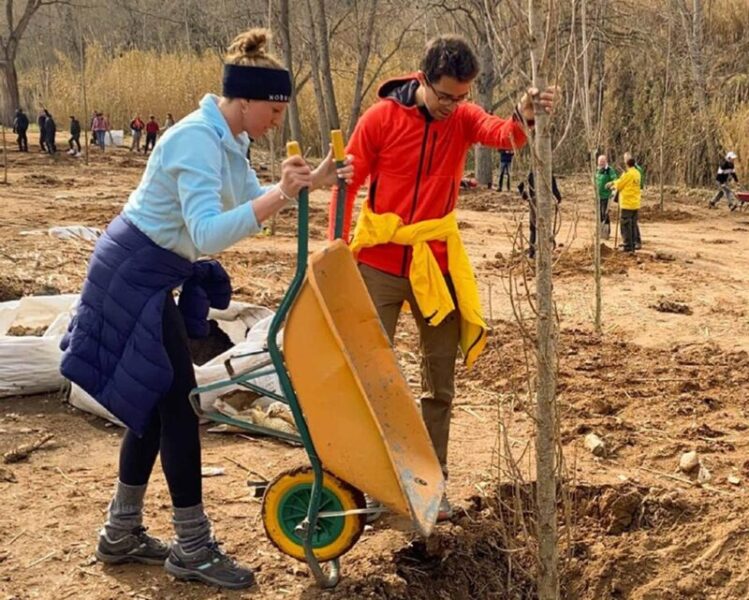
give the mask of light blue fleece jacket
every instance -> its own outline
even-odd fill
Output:
[[[169,129],[155,147],[139,185],[132,193],[123,210],[124,215],[156,244],[194,262],[202,255],[217,253],[261,229],[254,212],[251,201],[267,192],[271,187],[261,186],[254,170],[250,167],[246,157],[250,141],[246,133],[234,137],[217,105],[218,97],[208,94],[202,99],[198,109]]]

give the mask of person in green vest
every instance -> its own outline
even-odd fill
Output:
[[[600,204],[600,219],[601,237],[604,239],[610,239],[610,228],[609,203],[613,192],[609,188],[607,184],[614,181],[618,178],[618,172],[608,163],[607,156],[602,154],[598,157],[597,162],[598,167],[595,176],[596,180],[597,194]]]

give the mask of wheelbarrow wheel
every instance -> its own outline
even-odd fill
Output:
[[[283,472],[268,484],[263,499],[261,514],[266,533],[271,542],[283,553],[301,561],[305,560],[303,541],[297,530],[298,525],[306,518],[314,479],[312,467],[306,466]],[[319,518],[312,540],[314,554],[320,562],[326,562],[339,557],[352,548],[363,532],[367,516],[361,513],[342,516]],[[325,471],[319,512],[352,510],[366,507],[364,494]]]

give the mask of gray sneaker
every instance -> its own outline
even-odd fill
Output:
[[[216,541],[211,542],[193,553],[184,552],[178,544],[174,544],[169,555],[164,564],[166,571],[178,579],[185,580],[195,580],[229,589],[241,589],[248,588],[254,585],[254,576],[251,570],[236,563],[233,559],[223,552]]]
[[[110,564],[120,564],[132,562],[146,564],[163,565],[170,552],[170,546],[158,539],[147,534],[145,527],[140,526],[135,528],[128,534],[117,540],[113,540],[108,537],[104,529],[100,530],[98,545],[94,555],[100,562]]]

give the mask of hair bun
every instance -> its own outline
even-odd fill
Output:
[[[228,55],[244,55],[248,57],[266,56],[266,48],[271,37],[270,32],[265,29],[255,28],[238,35],[229,46],[228,51]]]

